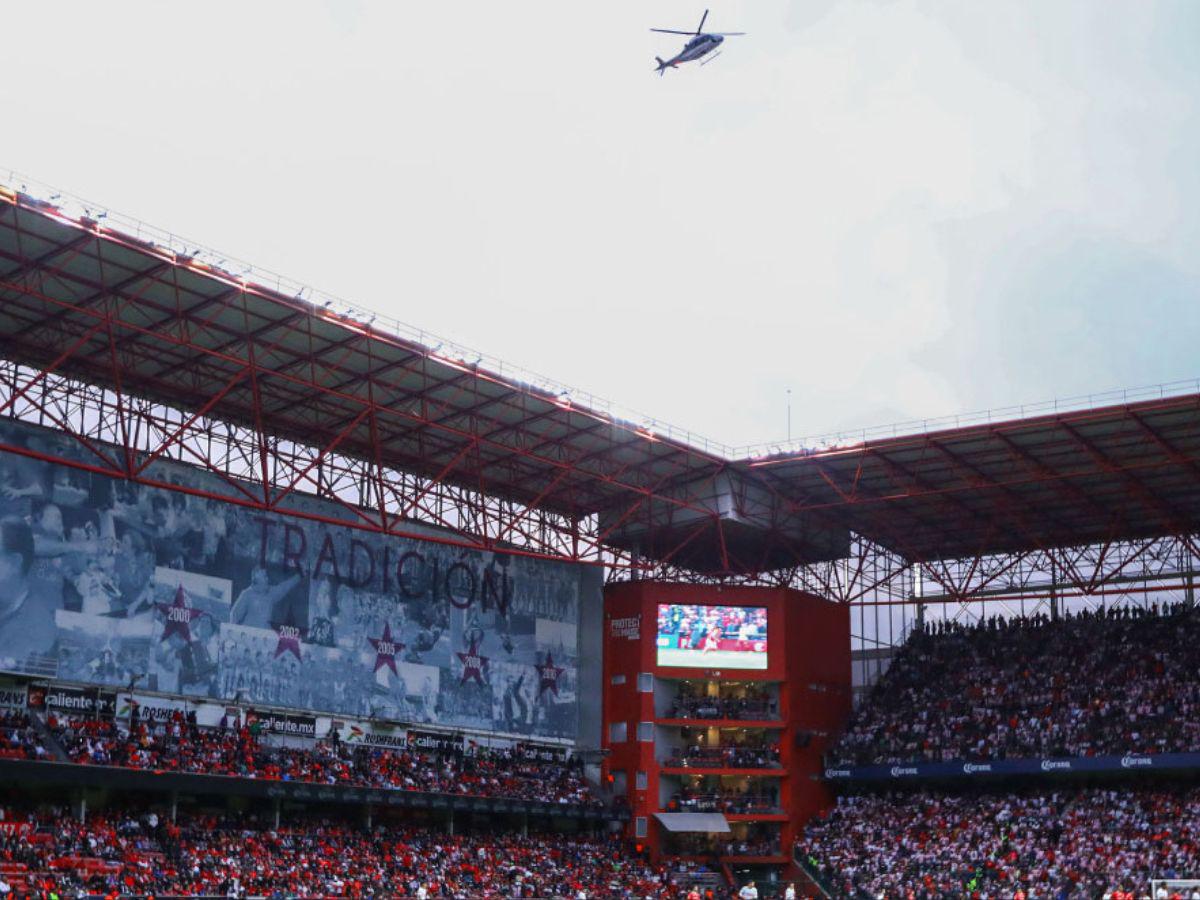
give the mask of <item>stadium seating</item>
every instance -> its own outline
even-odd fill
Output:
[[[1042,616],[1007,621],[992,618],[970,628],[947,622],[916,631],[858,711],[827,761],[834,766],[1058,756],[1081,757],[1111,754],[1200,751],[1200,683],[1193,674],[1200,669],[1200,613],[1180,605],[1163,608],[1112,610],[1053,619]]]
[[[49,755],[42,743],[27,714],[19,711],[12,710],[0,712],[0,759],[44,759]]]
[[[1150,878],[1200,878],[1200,788],[1184,787],[1172,789],[1031,789],[1019,792],[949,794],[940,792],[843,796],[830,814],[811,823],[797,851],[835,897],[889,897],[1096,898],[1112,896],[1114,891],[1140,898],[1148,894]]]
[[[380,825],[370,829],[341,820],[302,818],[275,829],[252,817],[180,816],[174,824],[152,813],[120,810],[89,816],[83,824],[63,810],[36,815],[5,810],[5,820],[26,830],[11,829],[0,834],[0,876],[13,890],[72,895],[83,890],[99,896],[162,895],[329,897],[474,897],[653,898],[669,896],[669,874],[635,859],[618,841],[566,834],[518,835],[453,835],[429,829]]]
[[[130,728],[122,721],[51,716],[47,724],[73,763],[173,772],[216,774],[245,777],[552,802],[561,804],[602,805],[576,764],[524,759],[515,750],[476,748],[458,754],[375,748],[323,740],[306,749],[271,745],[245,726],[234,729],[206,729],[189,725],[181,714],[167,722],[138,721]]]
[[[1151,607],[1144,609],[1121,608],[1052,618],[1042,615],[1006,621],[994,618],[969,626],[943,621],[916,631],[859,709],[826,760],[834,767],[940,762],[1200,751],[1200,615],[1189,606]],[[829,814],[809,823],[796,854],[836,897],[1147,897],[1151,878],[1200,878],[1200,790],[1189,781],[1145,783],[1121,778],[1099,787],[1065,782],[933,790],[913,782],[908,792],[845,794]]]

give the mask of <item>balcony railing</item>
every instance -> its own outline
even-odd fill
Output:
[[[670,707],[666,718],[679,719],[720,720],[776,720],[778,716],[778,703],[773,700],[734,698],[702,697],[704,698],[677,698]]]
[[[773,815],[782,814],[778,799],[770,795],[746,794],[729,795],[715,794],[689,794],[677,796],[673,802],[675,809],[681,812],[718,812],[736,815]]]
[[[719,860],[742,857],[776,857],[784,855],[778,838],[757,840],[735,840],[716,842],[699,837],[695,840],[675,840],[665,849],[669,854],[683,856],[713,856]]]
[[[781,767],[778,747],[758,748],[732,747],[718,747],[714,748],[695,748],[669,758],[666,763],[667,767],[678,768],[699,768],[768,769]]]

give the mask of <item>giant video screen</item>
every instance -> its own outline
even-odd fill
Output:
[[[657,666],[676,667],[762,670],[767,668],[768,618],[765,607],[723,606],[691,604],[659,604],[657,614]]]

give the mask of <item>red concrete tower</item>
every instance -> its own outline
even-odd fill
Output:
[[[844,724],[851,708],[850,634],[847,608],[795,590],[632,582],[608,586],[605,597],[604,720],[605,774],[632,809],[627,835],[656,858],[689,858],[722,868],[727,876],[763,880],[785,876],[795,838],[805,821],[832,801],[819,777],[822,752]],[[704,813],[717,818],[679,818],[678,813]],[[767,623],[738,632],[738,622],[763,622]]]

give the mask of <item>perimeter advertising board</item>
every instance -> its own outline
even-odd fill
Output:
[[[9,679],[0,678],[0,709],[24,709],[27,704],[27,693],[25,685]]]
[[[0,430],[0,539],[0,670],[107,687],[125,687],[135,675],[145,690],[253,704],[519,734],[573,738],[577,730],[576,691],[580,592],[594,581],[580,566],[508,554],[474,551],[420,539],[392,537],[131,482],[23,455],[20,450],[95,464],[86,454],[118,452],[102,445],[91,451],[69,437],[7,420]],[[145,471],[157,482],[233,497],[238,492],[211,473],[159,459]],[[330,519],[352,519],[344,506],[293,492],[285,505]]]
[[[824,770],[825,780],[833,782],[850,782],[935,779],[948,780],[1051,776],[1125,772],[1129,771],[1200,770],[1200,752],[1173,752],[1173,753],[1108,755],[1089,757],[1055,758],[1013,758],[988,761],[953,761],[848,767],[831,767]]]

